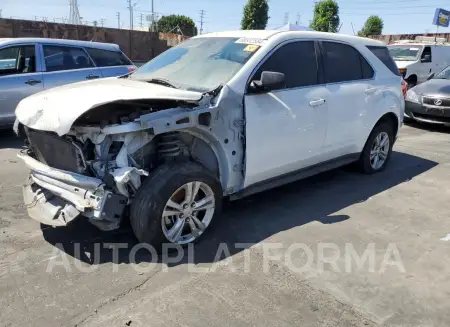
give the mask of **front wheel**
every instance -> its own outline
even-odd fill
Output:
[[[139,189],[131,206],[130,220],[133,231],[140,242],[147,243],[160,250],[163,243],[169,243],[183,245],[197,241],[213,223],[221,208],[222,194],[222,187],[217,178],[204,167],[194,162],[184,162],[163,165],[157,168],[145,181]]]
[[[394,141],[394,137],[393,128],[391,124],[383,122],[375,126],[366,143],[359,160],[359,165],[361,172],[369,174],[376,173],[384,170],[390,158]]]

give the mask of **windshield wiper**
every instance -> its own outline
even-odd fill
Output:
[[[165,79],[157,78],[153,78],[151,79],[146,81],[146,82],[151,83],[157,84],[172,88],[178,89],[179,87],[176,86],[169,81]]]

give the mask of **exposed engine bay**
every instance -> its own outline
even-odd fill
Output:
[[[31,170],[29,181],[24,187],[24,198],[30,217],[52,226],[64,226],[81,215],[102,230],[110,230],[118,228],[122,218],[145,179],[155,168],[172,161],[191,161],[199,163],[220,180],[225,194],[231,194],[241,187],[243,179],[243,132],[241,100],[226,87],[218,98],[217,93],[204,95],[197,101],[174,99],[144,99],[118,100],[97,105],[77,116],[54,109],[59,118],[37,110],[29,114],[23,102],[17,117],[23,125],[27,138],[27,149],[18,155]],[[220,102],[225,106],[237,110],[221,109]]]

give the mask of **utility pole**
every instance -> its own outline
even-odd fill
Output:
[[[284,16],[284,25],[285,25],[289,23],[289,14],[287,11]]]
[[[297,16],[296,25],[300,25],[301,19],[301,14],[299,13],[297,13]]]
[[[77,25],[82,23],[81,22],[78,4],[78,0],[70,0],[70,9],[69,24],[73,24]]]
[[[0,9],[0,18],[2,18],[2,9]]]
[[[131,0],[127,0],[129,6],[128,7],[130,14],[130,30],[133,30],[134,29],[133,14],[134,5],[132,5]]]
[[[144,25],[143,22],[144,15],[142,12],[140,15],[140,26],[142,29]]]
[[[104,27],[105,19],[101,18],[100,21],[101,27]]]
[[[205,15],[205,10],[202,9],[200,12],[200,34],[204,33],[203,32],[204,19]]]
[[[118,25],[118,29],[122,28],[121,27],[120,20],[120,12],[117,12],[116,14]]]
[[[151,0],[151,31],[154,32],[155,32],[155,19],[154,4],[154,0]]]

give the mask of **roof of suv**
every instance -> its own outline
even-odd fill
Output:
[[[270,39],[276,37],[283,39],[286,39],[298,37],[307,37],[325,39],[346,41],[350,43],[357,43],[362,45],[381,46],[386,46],[383,42],[377,40],[355,36],[335,33],[330,33],[311,31],[292,31],[270,30],[239,30],[235,31],[231,31],[211,33],[202,35],[196,37],[230,37],[249,38]]]
[[[40,38],[0,38],[0,46],[6,44],[14,44],[27,42],[38,43],[49,43],[61,45],[67,45],[87,47],[92,47],[101,49],[108,50],[116,51],[120,49],[117,44],[106,43],[96,42],[83,41],[64,39]]]

